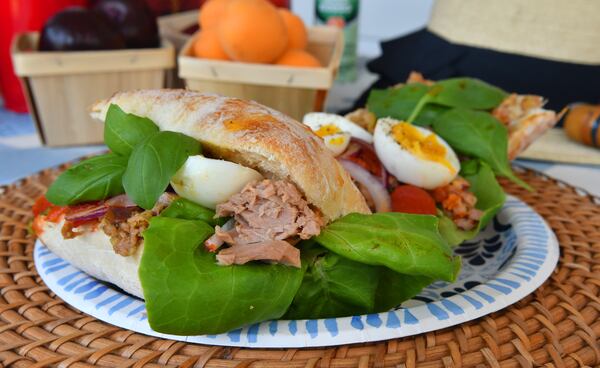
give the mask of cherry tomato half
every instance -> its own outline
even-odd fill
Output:
[[[418,214],[436,215],[437,211],[434,199],[432,197],[428,192],[421,188],[411,185],[400,185],[391,193],[392,207],[392,211],[396,212]]]

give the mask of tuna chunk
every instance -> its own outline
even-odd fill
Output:
[[[242,264],[255,260],[265,260],[300,267],[300,251],[289,243],[302,239],[308,239],[319,234],[324,221],[319,213],[309,207],[308,203],[294,185],[286,181],[280,180],[264,180],[246,185],[241,192],[231,197],[228,201],[217,206],[216,213],[218,217],[233,217],[236,225],[230,229],[224,229],[217,227],[215,233],[205,244],[209,250],[216,250],[215,245],[220,246],[223,242],[231,246],[221,251],[217,256],[219,263],[224,265],[235,264]]]

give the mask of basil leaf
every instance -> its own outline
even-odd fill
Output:
[[[202,206],[184,198],[176,198],[167,208],[161,212],[160,216],[167,217],[191,220],[197,220],[205,222],[212,226],[220,225],[221,227],[229,218],[215,218],[215,212],[212,210]]]
[[[391,88],[383,90],[379,90],[375,89],[370,92],[367,103],[368,110],[374,113],[378,118],[391,117],[400,120],[407,120],[411,115],[420,100],[431,88],[422,84],[415,83],[409,84],[399,88]],[[436,118],[448,110],[448,108],[439,105],[427,104],[421,110],[413,122],[413,124],[423,126],[431,125]]]
[[[380,213],[369,215],[353,213],[339,219],[322,229],[321,234],[314,239],[327,249],[351,260],[371,265],[381,265],[403,274],[426,276],[447,281],[454,281],[460,268],[460,258],[452,256],[450,248],[438,231],[438,220],[436,216],[399,213]]]
[[[213,228],[202,221],[185,220],[159,216],[151,219],[148,229],[143,233],[144,245],[139,271],[150,326],[157,332],[181,335],[213,334],[222,333],[249,324],[281,317],[290,305],[302,281],[303,270],[287,266],[256,263],[244,265],[220,266],[216,264],[215,255],[206,251],[203,246],[203,241],[213,233]]]
[[[338,317],[387,311],[419,293],[423,287],[431,283],[432,279],[420,276],[403,275],[381,266],[373,266],[353,261],[331,252],[315,244],[302,247],[303,262],[308,264],[302,283],[290,307],[283,318],[288,319],[309,319]]]
[[[136,146],[129,157],[127,168],[123,176],[123,185],[127,194],[132,201],[144,209],[151,209],[169,184],[171,178],[184,163],[189,156],[200,154],[200,145],[198,141],[183,134],[167,131],[161,131],[147,138]]]
[[[497,181],[493,172],[490,167],[486,164],[477,160],[472,160],[461,164],[461,174],[471,185],[470,190],[477,198],[476,208],[484,212],[477,226],[473,229],[466,231],[459,229],[450,218],[444,215],[440,218],[439,230],[443,237],[453,246],[457,245],[476,236],[492,219],[500,210],[505,202],[506,196],[504,191]]]
[[[497,107],[507,96],[506,92],[496,87],[477,79],[467,78],[453,78],[451,79],[441,80],[433,85],[431,89],[436,89],[439,91],[431,98],[430,102],[446,106],[472,109],[487,110]]]
[[[117,105],[111,104],[107,112],[104,128],[104,142],[112,151],[120,155],[126,156],[130,155],[134,147],[139,143],[151,135],[152,135],[160,130],[150,119],[126,113]]]
[[[61,174],[51,185],[46,194],[46,198],[52,203],[60,206],[71,205],[83,202],[100,200],[123,193],[122,177],[127,165],[127,158],[122,157],[112,153],[102,155],[93,157],[83,161],[71,167]]]
[[[439,117],[433,124],[433,130],[439,135],[457,152],[480,159],[489,165],[497,175],[504,176],[527,189],[532,188],[513,173],[508,161],[508,133],[506,127],[489,113],[476,111],[460,108],[454,108]]]

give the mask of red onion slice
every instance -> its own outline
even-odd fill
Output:
[[[116,196],[109,199],[105,201],[106,205],[110,206],[111,207],[135,207],[137,206],[126,194],[123,194]]]
[[[373,145],[366,142],[358,138],[352,137],[349,145],[345,152],[340,157],[340,159],[347,159],[361,166],[371,174],[379,178],[382,183],[387,186],[388,178],[388,174],[385,168],[379,159]],[[364,162],[367,167],[360,164],[360,162]],[[371,172],[371,170],[375,171],[377,172]]]
[[[108,205],[100,204],[95,206],[85,207],[78,211],[72,213],[68,213],[65,217],[66,221],[76,222],[87,221],[96,219],[100,218],[105,215],[108,210]]]
[[[381,183],[380,179],[372,175],[365,169],[361,166],[347,159],[339,159],[339,161],[344,168],[348,171],[352,178],[365,187],[370,193],[376,208],[376,212],[391,212],[391,198],[385,185]]]

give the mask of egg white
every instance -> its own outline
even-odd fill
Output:
[[[452,170],[440,163],[423,159],[414,155],[409,151],[396,142],[391,132],[392,127],[401,122],[391,118],[382,118],[377,121],[376,127],[374,133],[374,147],[378,157],[386,169],[400,181],[426,189],[433,189],[450,183],[457,175],[460,170],[460,163],[455,153],[449,145],[440,137],[434,133],[421,127],[415,126],[423,135],[434,134],[438,142],[442,144],[446,149],[446,159],[455,170]]]
[[[360,126],[349,120],[339,115],[319,112],[313,112],[305,115],[303,119],[303,123],[311,128],[311,130],[316,131],[321,127],[327,125],[334,125],[339,128],[342,132],[350,134],[353,137],[360,139],[369,143],[373,143],[373,135]]]
[[[244,186],[250,182],[262,179],[262,175],[254,170],[232,162],[216,159],[212,159],[199,155],[189,157],[183,165],[171,179],[171,184],[178,195],[206,207],[214,209],[217,204],[225,202],[233,195],[241,191]]]
[[[335,156],[339,156],[345,151],[348,146],[350,142],[351,136],[349,133],[335,133],[337,134],[328,135],[323,138],[325,145]]]

